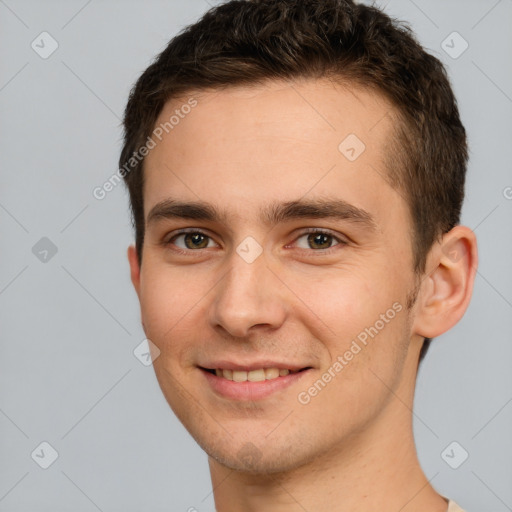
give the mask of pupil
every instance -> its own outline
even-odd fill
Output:
[[[320,247],[323,248],[328,248],[329,244],[329,240],[331,236],[326,234],[320,233],[316,233],[318,234],[310,234],[308,238],[309,243],[313,245],[327,245],[327,247]],[[322,242],[323,239],[323,244]]]
[[[196,234],[187,234],[185,238],[187,247],[190,248],[196,248],[201,247],[202,242],[204,246],[205,235],[198,233],[194,233]],[[187,242],[191,240],[192,242],[192,246]]]

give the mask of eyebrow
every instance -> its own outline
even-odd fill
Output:
[[[363,209],[354,206],[341,199],[326,199],[297,200],[279,203],[275,202],[265,206],[260,212],[260,220],[268,225],[274,225],[283,222],[299,219],[331,219],[348,221],[360,224],[371,230],[376,230],[376,224],[372,215]],[[226,211],[219,210],[211,203],[200,201],[185,202],[170,198],[157,203],[148,214],[146,223],[149,225],[163,219],[177,218],[216,222],[226,224],[229,217]]]

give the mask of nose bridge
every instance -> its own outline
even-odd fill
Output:
[[[210,320],[213,326],[220,326],[230,333],[233,337],[246,337],[253,326],[264,325],[269,328],[277,328],[285,319],[285,306],[281,297],[275,277],[267,267],[267,263],[264,253],[259,254],[255,259],[247,258],[243,250],[246,246],[241,243],[237,252],[233,251],[229,259],[227,272],[215,290],[215,295],[211,310],[211,316]]]

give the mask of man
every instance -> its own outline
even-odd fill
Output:
[[[130,194],[137,243],[128,250],[132,281],[140,301],[142,324],[153,349],[155,373],[168,404],[208,456],[217,512],[314,510],[404,512],[453,512],[462,509],[436,492],[419,466],[412,431],[412,409],[417,368],[430,340],[451,328],[463,315],[469,303],[477,264],[476,240],[472,230],[459,224],[467,159],[466,135],[442,64],[423,50],[409,31],[376,9],[344,0],[263,0],[228,2],[207,12],[203,18],[177,36],[136,82],[125,112],[125,139],[120,161]]]

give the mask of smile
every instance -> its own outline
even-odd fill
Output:
[[[257,400],[265,398],[277,392],[286,388],[298,380],[312,368],[308,367],[300,369],[291,369],[271,367],[267,368],[259,368],[248,370],[238,370],[217,368],[211,369],[199,367],[213,391],[222,397],[237,400]]]
[[[214,372],[217,377],[222,377],[229,380],[237,382],[243,382],[247,381],[254,382],[258,382],[266,380],[272,380],[281,376],[285,376],[291,373],[296,373],[297,371],[287,369],[271,368],[262,368],[249,371],[224,369],[215,369]]]

